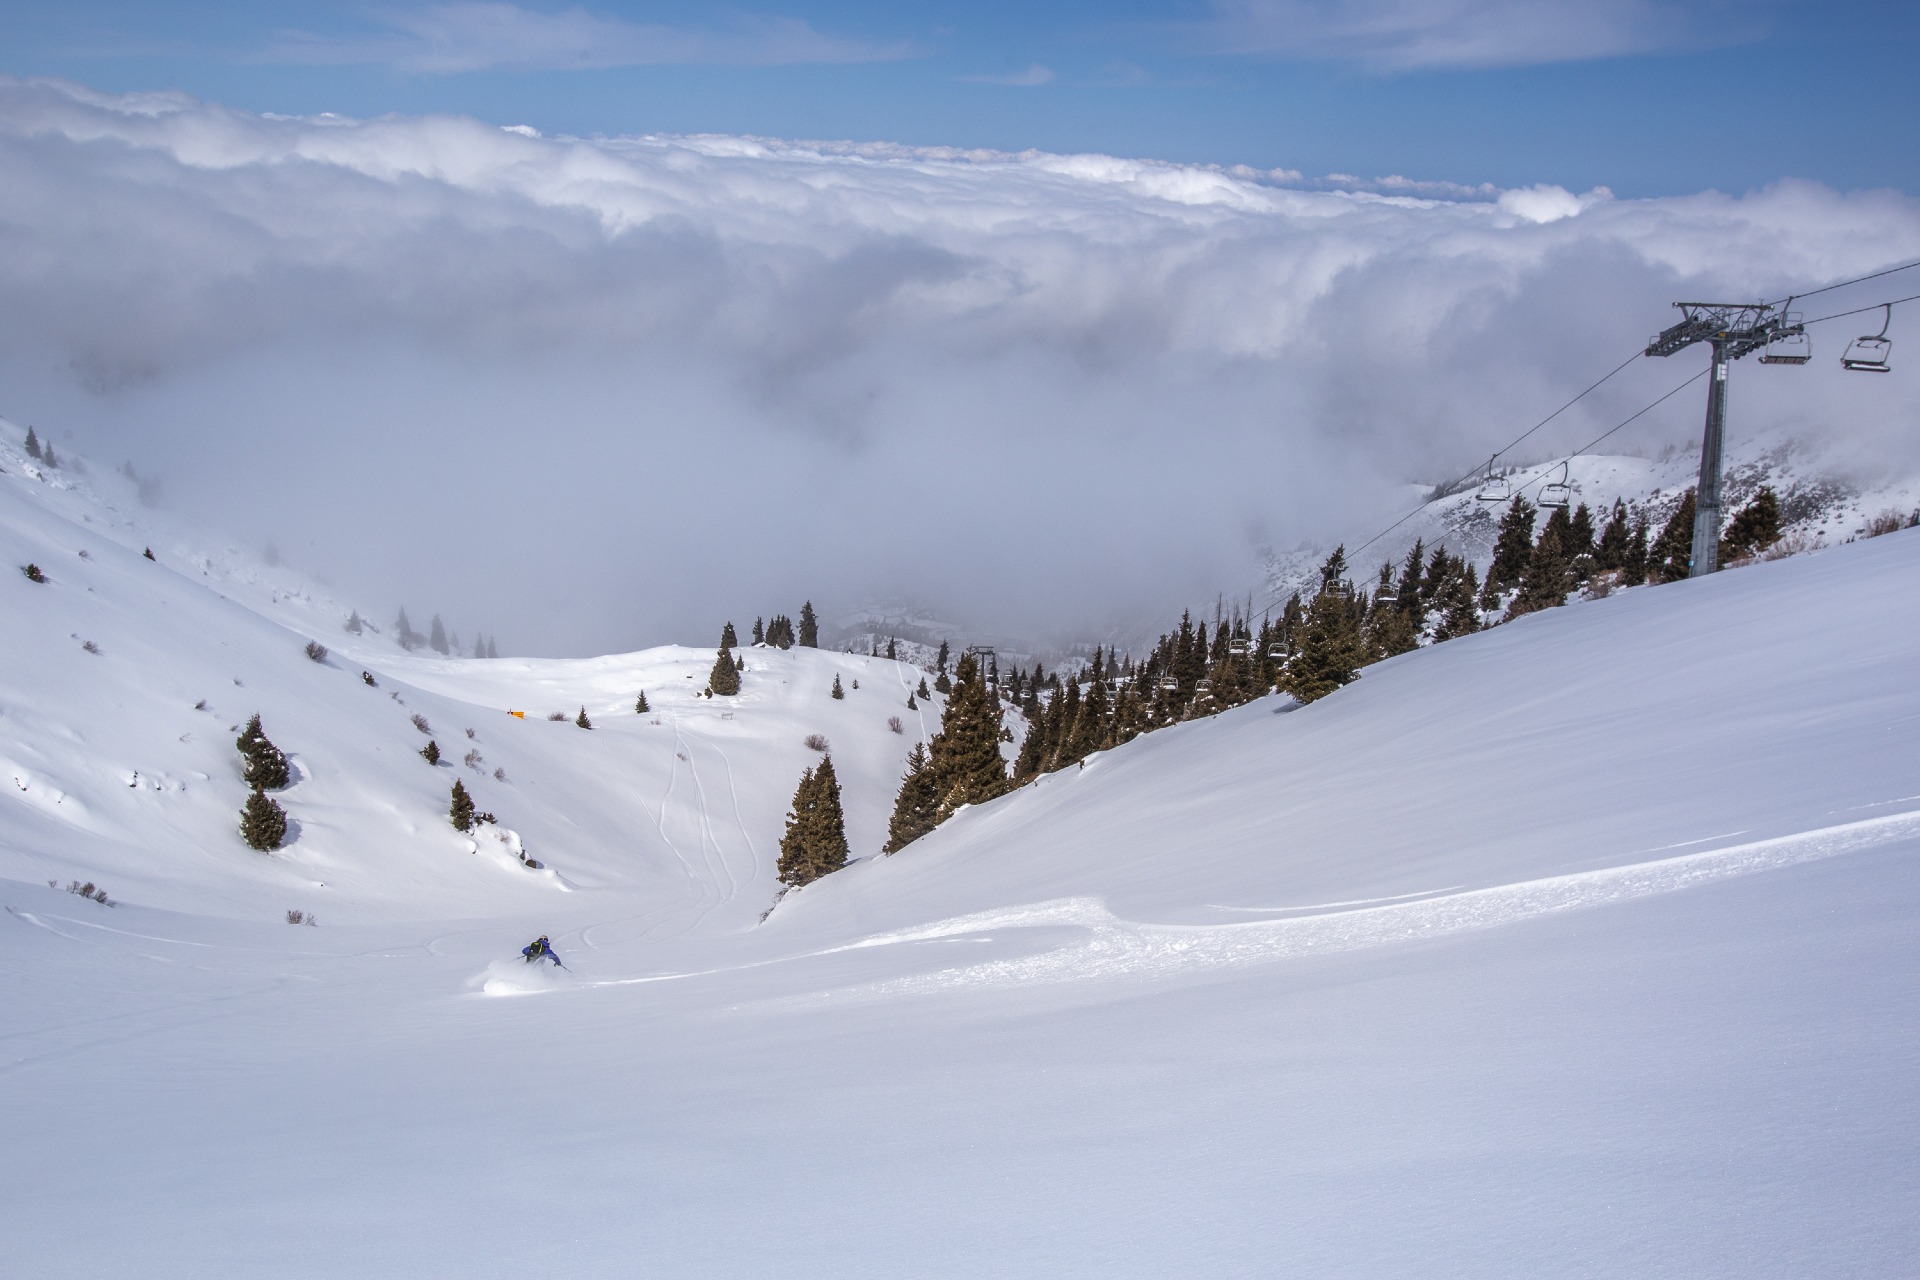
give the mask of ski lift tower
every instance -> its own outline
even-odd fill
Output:
[[[1654,337],[1643,354],[1665,358],[1702,341],[1712,346],[1712,370],[1697,489],[1689,577],[1716,572],[1721,521],[1722,460],[1729,363],[1789,335],[1805,333],[1801,325],[1782,308],[1763,303],[1739,304],[1676,302],[1684,318]]]

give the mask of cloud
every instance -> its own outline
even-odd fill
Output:
[[[1766,28],[1770,3],[1736,5],[1722,0],[1215,0],[1212,18],[1187,30],[1188,37],[1204,51],[1219,54],[1280,56],[1357,62],[1392,71],[1420,68],[1478,68],[1568,62],[1716,46],[1759,38]]]
[[[876,599],[924,599],[981,627],[1021,633],[1149,618],[1250,584],[1263,546],[1372,532],[1415,486],[1456,475],[1644,343],[1681,296],[1775,296],[1920,256],[1920,200],[1788,182],[1750,194],[1627,200],[1541,187],[1506,192],[1338,182],[1119,158],[726,137],[551,138],[453,117],[271,119],[166,94],[123,99],[51,83],[0,83],[0,374],[10,416],[74,431],[71,448],[163,477],[171,501],[327,575],[371,611],[441,612],[523,651],[581,652],[710,635],[811,598],[831,615]],[[1734,436],[1780,431],[1869,443],[1912,465],[1913,380],[1849,378],[1824,354],[1802,370],[1739,369]],[[1683,359],[1636,364],[1536,438],[1543,455],[1589,440],[1693,371]],[[1645,448],[1693,438],[1700,406],[1681,396],[1616,439]]]
[[[576,7],[555,11],[534,10],[492,0],[462,0],[419,8],[385,10],[375,16],[384,30],[372,36],[334,37],[292,32],[255,56],[261,61],[318,64],[383,64],[417,74],[453,74],[486,71],[596,70],[620,67],[679,64],[767,65],[868,62],[913,56],[908,43],[880,44],[825,35],[796,17],[733,13],[718,27],[699,28],[637,23]]]
[[[979,74],[960,77],[961,81],[1018,87],[1035,87],[1052,83],[1057,77],[1050,68],[1035,62],[1022,72],[1001,75]]]

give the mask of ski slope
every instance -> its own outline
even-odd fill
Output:
[[[0,1209],[10,1269],[35,1276],[1167,1276],[1783,1276],[1903,1273],[1914,1253],[1920,1032],[1920,531],[1553,610],[1369,668],[1358,683],[1305,709],[1275,698],[1150,736],[957,817],[928,838],[773,901],[773,843],[812,731],[832,738],[858,855],[877,849],[900,758],[923,727],[902,706],[913,668],[833,653],[752,651],[738,705],[694,697],[712,652],[680,648],[582,661],[448,661],[374,652],[309,663],[284,615],[98,532],[108,517],[0,457],[0,550],[46,566],[52,583],[4,582],[0,805],[0,1091],[18,1176]],[[266,858],[232,833],[241,792],[229,728],[254,709],[294,760],[297,840]],[[443,819],[456,772],[548,870],[468,845]],[[425,764],[415,712],[455,759],[476,742],[487,771]],[[571,972],[530,971],[513,953],[544,931]],[[74,877],[106,885],[113,908],[46,886]],[[593,731],[541,717],[586,706]],[[317,911],[317,929],[283,923],[286,908]],[[833,672],[862,688],[828,699]]]

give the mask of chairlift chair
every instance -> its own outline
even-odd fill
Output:
[[[1251,650],[1251,643],[1248,639],[1236,638],[1228,640],[1228,655],[1239,657],[1248,655]]]
[[[1178,679],[1171,675],[1163,675],[1158,682],[1159,689],[1166,692],[1176,692],[1178,689]]]
[[[1377,590],[1373,598],[1376,605],[1391,605],[1397,602],[1398,598],[1396,589],[1392,586],[1383,586]]]
[[[1288,656],[1286,646],[1281,643],[1273,643],[1268,647],[1266,656],[1271,660],[1283,660]]]
[[[1780,321],[1759,357],[1759,362],[1765,364],[1801,365],[1807,363],[1811,354],[1810,339],[1803,328],[1803,313],[1783,310],[1780,314]]]
[[[1195,689],[1196,695],[1204,696],[1210,695],[1212,688],[1212,683],[1210,679],[1203,677],[1196,682]]]
[[[1478,501],[1489,503],[1505,503],[1510,501],[1513,495],[1511,483],[1506,477],[1495,475],[1493,465],[1494,459],[1490,458],[1486,475],[1476,496]]]
[[[1886,304],[1882,328],[1877,335],[1865,335],[1854,339],[1843,354],[1841,361],[1844,368],[1850,371],[1873,372],[1890,372],[1889,362],[1891,341],[1885,336],[1891,320],[1891,304]]]
[[[1542,509],[1565,509],[1570,506],[1573,492],[1570,482],[1570,464],[1564,461],[1561,465],[1562,473],[1560,480],[1547,484],[1542,487],[1539,505]]]

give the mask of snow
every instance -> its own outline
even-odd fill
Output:
[[[916,668],[841,653],[749,649],[740,699],[697,698],[713,651],[689,646],[575,661],[430,659],[328,632],[329,661],[310,663],[287,605],[247,594],[248,567],[228,557],[203,576],[182,544],[143,560],[141,517],[28,472],[0,446],[0,561],[41,563],[51,583],[0,574],[0,922],[0,1072],[15,1179],[0,1211],[10,1269],[31,1275],[906,1275],[1727,1276],[1901,1273],[1914,1253],[1920,1008],[1920,756],[1920,530],[1581,603],[1369,667],[1359,682],[1308,708],[1275,697],[1145,738],[957,817],[897,856],[874,856],[906,749],[938,722],[903,709]],[[859,862],[772,905],[774,847],[811,731],[831,738]],[[298,835],[271,857],[240,844],[234,726],[256,709],[297,770],[284,799]],[[444,820],[454,775],[501,821],[469,840]],[[535,934],[551,934],[569,972],[516,960]],[[426,715],[451,765],[427,766],[410,715]],[[112,908],[47,885],[78,879],[107,887]]]

